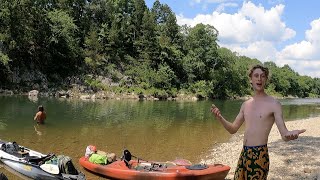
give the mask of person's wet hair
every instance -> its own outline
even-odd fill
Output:
[[[256,65],[252,67],[251,68],[249,71],[249,76],[251,79],[254,70],[257,69],[261,69],[265,74],[268,80],[269,76],[269,69],[268,68],[258,64],[259,65]]]
[[[38,108],[39,111],[44,111],[44,108],[41,104]]]

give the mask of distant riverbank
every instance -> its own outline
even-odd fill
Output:
[[[319,164],[320,160],[320,153],[319,149],[320,145],[320,131],[319,127],[320,121],[320,117],[313,117],[315,118],[304,119],[286,122],[287,127],[289,130],[298,129],[306,129],[307,131],[299,137],[299,139],[293,141],[285,142],[281,139],[280,134],[276,126],[273,127],[270,134],[268,143],[270,159],[270,169],[268,179],[273,180],[287,179],[294,180],[314,180],[320,178],[320,168]],[[234,173],[242,146],[243,134],[234,134],[228,143],[224,143],[217,146],[213,149],[211,155],[201,162],[212,163],[220,163],[230,165],[231,169],[226,179],[233,179]]]
[[[79,99],[86,100],[111,99],[115,99],[119,100],[122,99],[145,100],[175,100],[180,101],[178,100],[189,101],[194,101],[210,99],[206,97],[200,97],[195,94],[189,93],[179,93],[173,96],[167,95],[169,94],[157,95],[157,96],[149,94],[145,94],[134,92],[122,92],[122,93],[110,91],[105,91],[101,90],[97,91],[89,90],[85,88],[78,87],[67,90],[60,90],[52,89],[45,91],[31,90],[28,92],[21,92],[10,90],[4,89],[0,89],[0,95],[27,95],[31,99],[36,99],[39,97],[49,97],[64,98]],[[231,98],[234,99],[246,99],[247,97],[241,98]]]
[[[122,92],[122,93],[110,91],[104,91],[102,90],[96,91],[85,89],[87,88],[77,86],[68,90],[49,89],[45,91],[31,90],[28,92],[21,92],[17,90],[0,89],[0,95],[27,95],[32,100],[36,99],[39,97],[49,97],[64,98],[79,99],[86,100],[111,99],[115,99],[119,100],[122,99],[145,100],[167,100],[179,101],[181,100],[186,101],[190,101],[207,100],[211,98],[206,97],[202,97],[195,94],[189,93],[179,93],[173,96],[169,96],[168,94],[160,95],[155,96],[150,94],[143,94],[135,92]],[[243,97],[234,97],[228,99],[241,100],[246,100],[252,97],[248,95]],[[275,98],[280,99],[289,99],[298,98],[293,96],[285,97],[276,96]]]

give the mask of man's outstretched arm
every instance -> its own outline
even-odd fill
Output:
[[[283,140],[286,141],[294,140],[298,138],[300,134],[304,133],[307,130],[303,129],[299,130],[295,130],[289,131],[286,126],[283,119],[282,108],[280,103],[278,102],[277,102],[275,107],[274,114],[275,122],[278,128],[280,133]]]
[[[242,106],[239,113],[235,119],[233,123],[230,122],[225,119],[221,114],[220,110],[213,104],[211,108],[211,111],[224,127],[230,134],[232,134],[236,133],[244,121]]]

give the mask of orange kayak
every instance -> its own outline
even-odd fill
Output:
[[[219,164],[208,165],[202,164],[197,164],[193,165],[187,164],[178,165],[173,162],[157,162],[130,160],[128,167],[124,161],[118,160],[110,164],[106,165],[95,164],[90,162],[84,157],[79,159],[80,165],[92,172],[103,175],[109,178],[117,179],[130,180],[136,179],[157,180],[185,180],[189,179],[196,180],[224,180],[230,169],[230,167],[225,165]]]

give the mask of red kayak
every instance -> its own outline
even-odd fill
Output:
[[[96,164],[89,161],[88,162],[88,158],[83,157],[78,160],[81,166],[92,172],[103,175],[109,178],[117,179],[130,180],[134,179],[161,180],[185,180],[189,179],[196,180],[224,180],[230,169],[230,167],[225,165],[219,164],[209,165],[201,164],[197,164],[193,165],[189,163],[185,163],[189,161],[178,160],[171,162],[158,162],[138,160],[131,160],[131,157],[127,162],[126,159],[122,160],[118,160],[110,164],[106,165]]]

